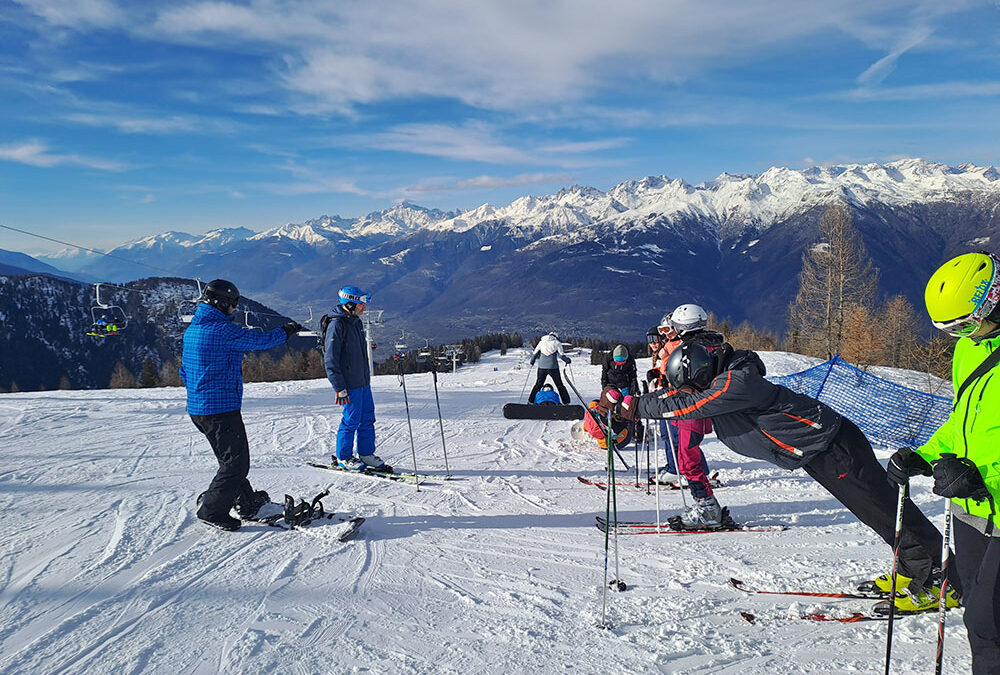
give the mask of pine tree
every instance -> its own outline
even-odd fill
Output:
[[[72,389],[70,382],[67,376],[63,375],[60,379],[58,385],[58,390],[68,390]]]
[[[880,331],[885,345],[884,365],[900,368],[909,366],[913,364],[913,357],[918,343],[916,318],[913,307],[904,295],[896,295],[885,303],[881,311]]]
[[[16,382],[17,381],[12,381],[11,384],[9,391],[11,393],[19,393],[21,390]]]
[[[143,388],[157,387],[160,384],[156,368],[151,358],[147,357],[144,361],[142,366],[142,370],[138,381],[138,385]]]
[[[161,386],[170,387],[176,387],[183,386],[183,382],[180,377],[179,372],[179,366],[178,361],[173,359],[165,362],[160,369],[159,374],[159,378]]]
[[[861,366],[867,371],[868,366],[882,363],[884,358],[885,346],[879,335],[879,331],[870,311],[865,306],[852,306],[847,309],[839,354],[850,363]]]
[[[135,388],[137,383],[134,376],[120,360],[113,369],[108,388],[112,389]]]
[[[849,212],[843,204],[836,204],[827,208],[820,221],[821,239],[803,254],[798,293],[789,310],[789,329],[798,332],[798,339],[802,341],[803,353],[830,358],[840,351],[848,308],[858,306],[870,307],[877,287],[878,273],[867,254],[859,233],[853,226]]]

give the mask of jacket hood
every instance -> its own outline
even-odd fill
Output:
[[[234,317],[231,315],[228,316],[218,309],[206,303],[200,303],[197,308],[191,324],[203,324],[226,321],[232,321]]]
[[[748,350],[731,350],[731,347],[727,343],[723,349],[721,372],[727,370],[749,369],[754,368],[758,371],[761,377],[766,376],[766,367],[756,352]]]

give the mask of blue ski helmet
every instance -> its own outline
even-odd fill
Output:
[[[356,286],[345,286],[338,292],[339,304],[344,305],[351,303],[369,304],[371,296]]]

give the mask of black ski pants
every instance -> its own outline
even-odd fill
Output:
[[[888,481],[886,471],[878,461],[867,438],[849,419],[843,417],[841,426],[828,451],[815,456],[802,468],[818,482],[863,523],[869,527],[891,547],[894,543],[896,512],[898,493]],[[913,578],[918,587],[926,582],[933,569],[941,567],[942,535],[908,497],[904,503],[903,519],[898,560],[899,574]],[[953,580],[953,586],[960,588],[959,580]]]
[[[535,384],[530,393],[528,399],[529,403],[534,403],[535,396],[541,389],[545,382],[546,377],[551,377],[559,393],[562,404],[568,404],[570,400],[569,394],[562,381],[558,368],[550,369],[539,368],[537,372],[537,376]]]
[[[995,675],[1000,672],[1000,538],[986,536],[967,523],[954,519],[953,526],[955,549],[954,565],[963,583],[964,620],[972,653],[972,675]]]
[[[240,410],[212,415],[190,415],[193,423],[207,438],[218,461],[219,468],[209,487],[203,496],[202,507],[202,514],[210,518],[217,518],[228,515],[238,495],[248,498],[252,496],[252,487],[247,479],[250,463],[249,447],[245,428]]]

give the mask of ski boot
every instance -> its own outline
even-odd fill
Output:
[[[380,473],[393,473],[393,468],[376,455],[372,454],[373,455],[360,455],[359,458],[364,465],[364,470]]]
[[[941,590],[940,586],[914,589],[908,585],[898,590],[894,601],[896,614],[912,614],[938,611]],[[945,602],[946,609],[954,608],[960,606],[959,596],[955,593],[954,589],[949,586],[946,591]],[[888,598],[877,603],[873,609],[873,613],[884,616],[889,614],[889,600]]]
[[[366,465],[359,459],[353,456],[345,459],[337,459],[335,465],[337,467],[343,470],[355,472],[361,472],[366,469]]]
[[[679,516],[673,517],[667,520],[672,529],[683,530],[706,530],[722,529],[726,526],[724,515],[728,515],[728,510],[722,508],[714,496],[694,500],[694,503],[689,506],[686,511]]]

